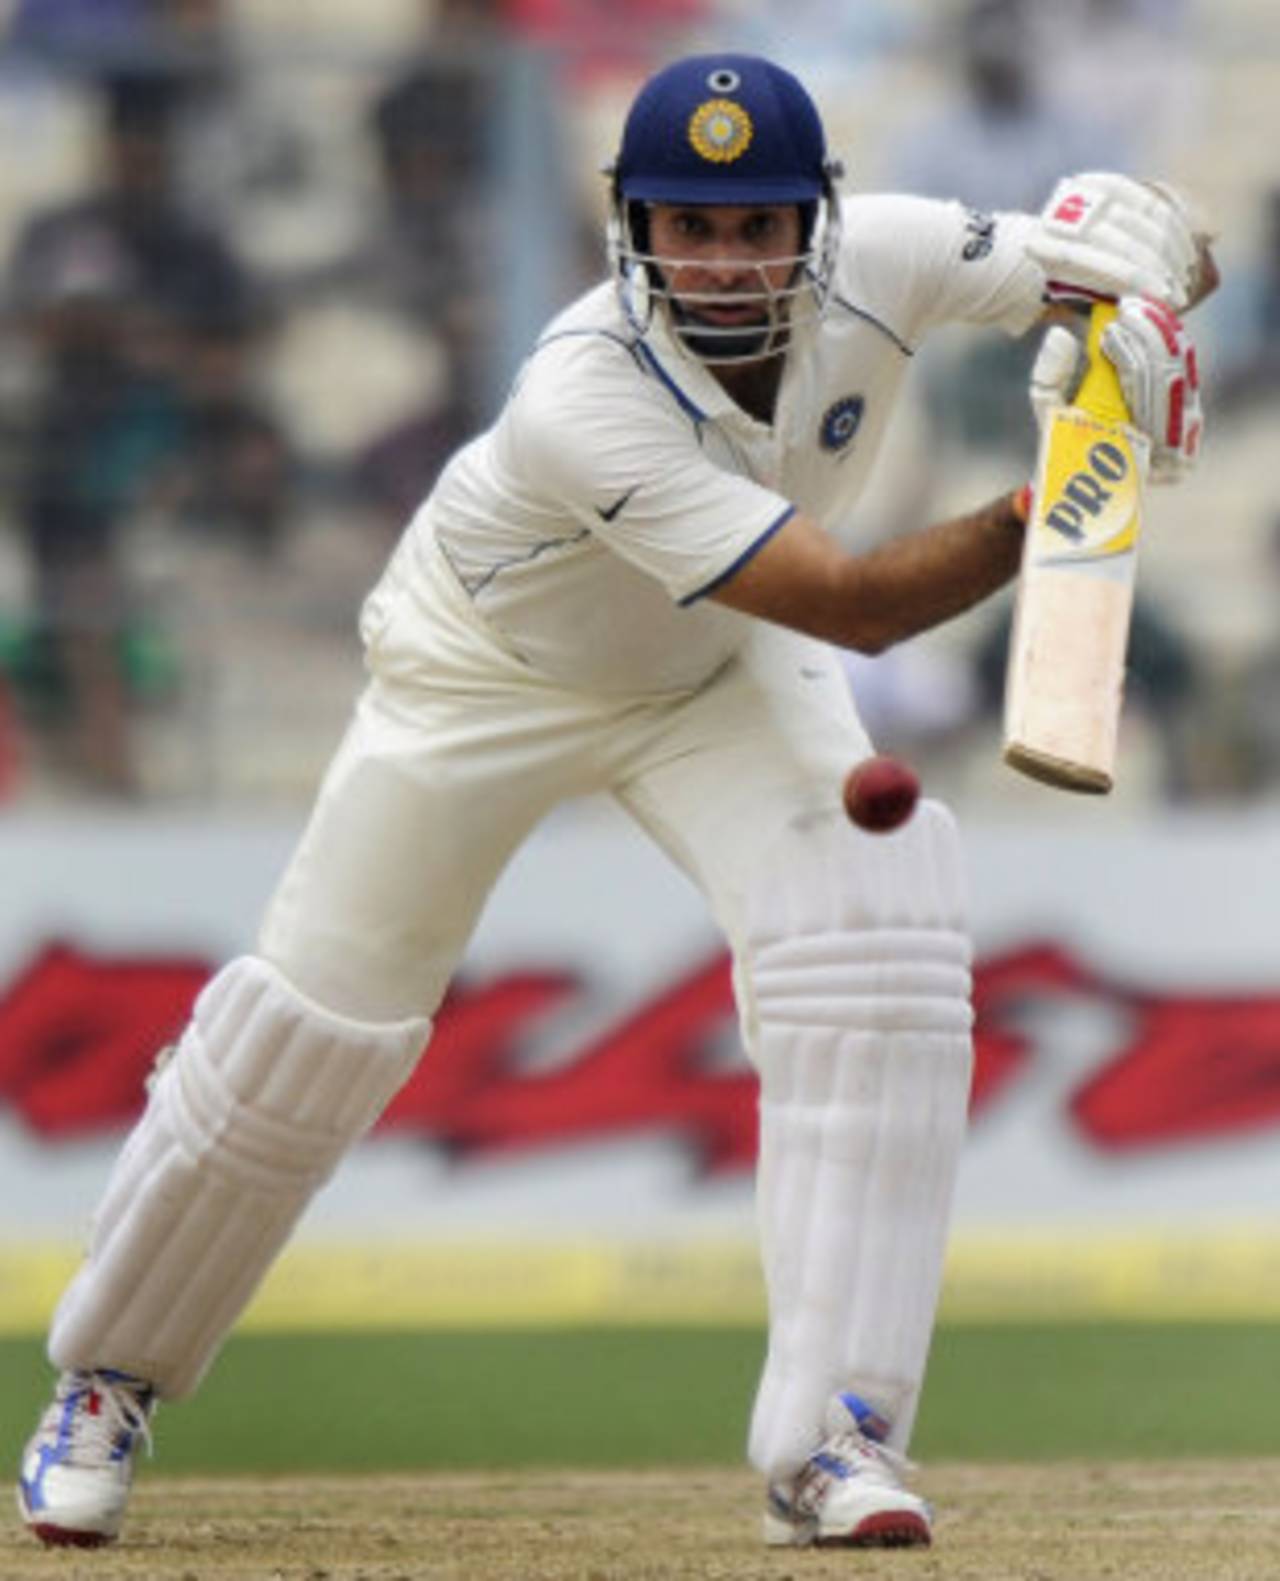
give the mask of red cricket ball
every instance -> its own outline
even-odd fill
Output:
[[[880,755],[870,757],[855,765],[846,776],[843,787],[843,802],[847,815],[856,826],[870,832],[883,833],[898,828],[912,815],[920,793],[920,780],[910,768],[892,757]]]

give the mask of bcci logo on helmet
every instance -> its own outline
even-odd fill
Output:
[[[830,205],[840,166],[827,158],[822,123],[807,90],[789,73],[765,59],[743,54],[691,56],[661,69],[641,88],[627,116],[617,158],[611,169],[617,203]]]
[[[731,163],[742,155],[751,144],[754,128],[750,116],[743,107],[727,99],[714,99],[700,105],[690,119],[688,130],[689,140],[696,152],[703,158],[714,163]]]

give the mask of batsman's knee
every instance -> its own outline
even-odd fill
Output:
[[[892,834],[867,834],[834,817],[785,831],[769,851],[751,888],[739,966],[749,997],[744,1017],[762,1055],[772,1028],[840,1031],[853,1025],[865,1033],[934,1032],[966,1038],[970,1027],[971,953],[961,847],[953,818],[941,803],[925,800],[908,823]]]

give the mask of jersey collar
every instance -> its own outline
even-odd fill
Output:
[[[745,430],[758,431],[770,427],[743,410],[703,363],[681,346],[664,313],[655,317],[637,344],[642,359],[694,422],[717,421],[734,424]],[[780,411],[788,387],[795,378],[797,359],[804,360],[819,326],[807,323],[796,330],[784,355],[785,363],[777,402]],[[774,427],[779,419],[775,411]]]
[[[697,423],[745,415],[706,366],[680,345],[664,313],[656,313],[639,342],[639,350],[646,364],[667,388],[685,412]]]

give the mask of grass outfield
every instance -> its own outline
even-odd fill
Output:
[[[739,1462],[763,1337],[751,1329],[612,1329],[246,1336],[231,1341],[194,1402],[163,1412],[152,1473],[396,1471],[437,1468],[731,1464]],[[1280,1335],[1272,1325],[956,1325],[939,1330],[913,1452],[924,1462],[1280,1455]],[[11,1466],[47,1393],[50,1375],[37,1339],[0,1339],[0,1457]]]

